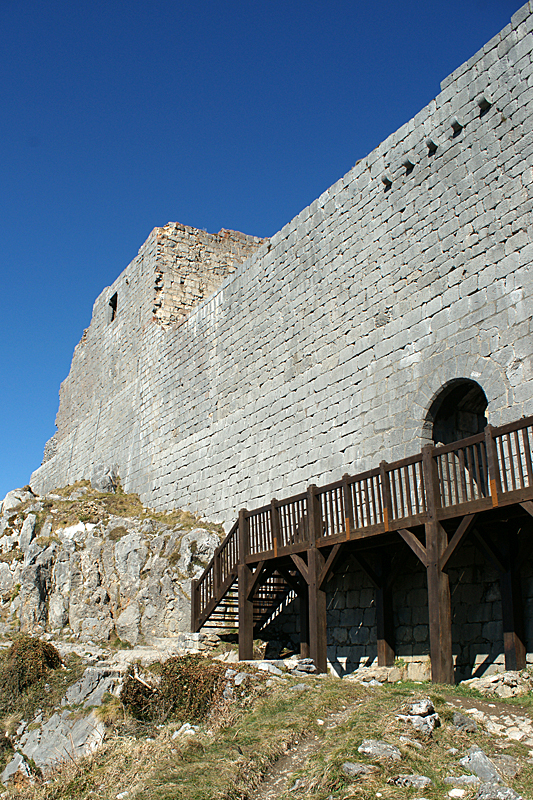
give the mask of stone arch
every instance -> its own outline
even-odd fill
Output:
[[[437,445],[444,445],[482,432],[488,423],[486,415],[488,400],[484,390],[478,382],[470,378],[456,378],[445,383],[435,395],[427,412],[424,427],[426,438],[430,439]]]

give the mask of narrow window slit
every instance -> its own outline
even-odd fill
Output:
[[[114,295],[110,298],[109,305],[109,322],[113,322],[116,317],[117,312],[118,294],[114,292]]]
[[[430,138],[429,137],[426,141],[426,145],[428,149],[428,155],[433,156],[437,150],[438,145]]]

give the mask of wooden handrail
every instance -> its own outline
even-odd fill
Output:
[[[343,539],[379,534],[408,525],[422,524],[429,519],[452,517],[454,508],[460,508],[461,513],[498,505],[505,496],[533,486],[533,460],[531,451],[533,420],[532,415],[496,428],[489,425],[484,432],[446,445],[426,445],[420,453],[391,463],[381,462],[380,466],[353,476],[345,474],[342,479],[320,487],[310,486],[306,491],[252,510],[241,509],[239,518],[216,550],[213,558],[197,581],[191,583],[193,628],[220,593],[226,593],[237,578],[237,565],[264,553],[267,558],[276,558],[281,551],[285,554]]]

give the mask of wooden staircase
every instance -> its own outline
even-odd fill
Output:
[[[240,659],[251,659],[253,635],[268,623],[290,597],[300,597],[301,655],[311,655],[319,671],[326,670],[326,582],[342,555],[355,559],[375,587],[378,662],[383,665],[394,663],[392,595],[389,550],[408,547],[426,569],[432,673],[434,681],[449,683],[453,680],[450,589],[446,566],[467,535],[472,535],[501,573],[506,665],[509,670],[525,668],[522,601],[518,587],[520,560],[512,551],[510,535],[495,544],[487,530],[497,522],[503,532],[510,517],[524,517],[533,524],[533,416],[497,428],[488,425],[483,433],[443,446],[426,445],[419,454],[391,463],[382,461],[378,467],[321,487],[311,486],[304,492],[250,511],[244,509],[200,578],[192,583],[191,624],[195,632],[207,624],[238,626]],[[377,573],[366,559],[365,552],[371,550],[378,565]]]
[[[274,573],[263,581],[256,589],[253,600],[253,615],[254,637],[260,633],[281,610],[296,597],[296,593],[281,575]],[[208,617],[204,627],[221,628],[238,628],[238,583],[237,578],[227,590]]]

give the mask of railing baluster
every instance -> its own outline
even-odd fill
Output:
[[[343,488],[344,514],[344,525],[347,536],[350,537],[351,533],[355,527],[354,523],[353,506],[351,490],[351,487],[349,483],[349,477],[346,473],[342,478]]]
[[[468,499],[468,494],[466,486],[466,477],[465,473],[466,469],[465,464],[465,450],[461,447],[457,454],[459,461],[459,477],[461,484],[461,502],[465,504]]]
[[[529,439],[528,428],[526,427],[522,429],[522,435],[524,447],[526,463],[528,478],[528,486],[533,486],[533,467],[531,455],[531,449]]]
[[[516,429],[514,432],[515,446],[517,457],[517,464],[518,472],[520,480],[520,488],[525,488],[524,472],[518,431]]]
[[[506,492],[509,490],[508,472],[508,466],[506,462],[506,459],[504,443],[504,435],[498,437],[498,446],[500,461],[500,473],[502,478],[503,484],[503,491]]]

